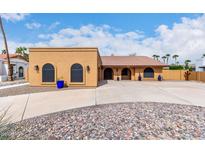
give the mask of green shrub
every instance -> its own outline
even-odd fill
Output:
[[[188,70],[190,71],[193,71],[193,68],[191,67],[190,66]]]
[[[184,66],[180,65],[173,65],[169,66],[169,69],[172,70],[183,70],[184,68]]]

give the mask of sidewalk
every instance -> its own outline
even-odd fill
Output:
[[[8,108],[9,106],[9,110],[7,114],[6,118],[9,118],[10,121],[14,122],[29,118],[40,115],[65,110],[81,107],[95,105],[95,89],[83,89],[83,91],[81,90],[71,90],[59,91],[47,92],[28,94],[20,95],[5,97],[0,97],[0,111],[2,111]]]

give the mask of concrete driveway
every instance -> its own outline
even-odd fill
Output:
[[[109,83],[97,88],[97,94],[96,96],[97,100],[97,104],[127,102],[140,102],[138,101],[144,102],[148,101],[157,102],[171,103],[184,104],[192,105],[205,106],[205,83],[196,82],[188,81],[190,82],[184,81],[165,81],[161,82],[153,81],[145,81],[141,82],[131,81],[119,81],[121,82],[114,81],[110,81]]]
[[[140,82],[136,81],[108,81],[108,83],[102,85],[95,89],[78,89],[59,91],[46,92],[20,95],[4,97],[0,97],[0,110],[2,111],[9,108],[6,118],[13,122],[18,121],[40,115],[46,114],[79,107],[90,106],[94,105],[111,103],[128,102],[157,102],[172,103],[194,105],[201,106],[205,107],[205,83],[196,82],[188,81],[190,82],[182,81],[165,81],[161,82],[153,81],[144,81]]]

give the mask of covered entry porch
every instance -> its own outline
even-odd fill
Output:
[[[143,66],[145,67],[129,66],[105,66],[107,67],[102,67],[101,76],[101,80],[138,80],[138,79],[140,75],[143,80],[156,80],[159,74],[162,74],[162,67],[149,67]]]
[[[111,67],[104,67],[102,73],[102,79],[105,80],[134,80],[134,68],[126,67],[113,67],[109,66]]]
[[[169,66],[166,64],[164,64],[159,61],[153,59],[145,56],[103,56],[101,57],[102,61],[101,70],[101,75],[100,73],[101,80],[137,80],[140,78],[139,77],[143,80],[157,80],[158,76],[163,74],[162,73],[163,67]]]

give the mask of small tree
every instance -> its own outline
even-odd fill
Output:
[[[190,60],[185,60],[185,69],[189,69],[189,63],[192,61]]]
[[[203,53],[202,58],[205,58],[205,54],[204,55]]]

